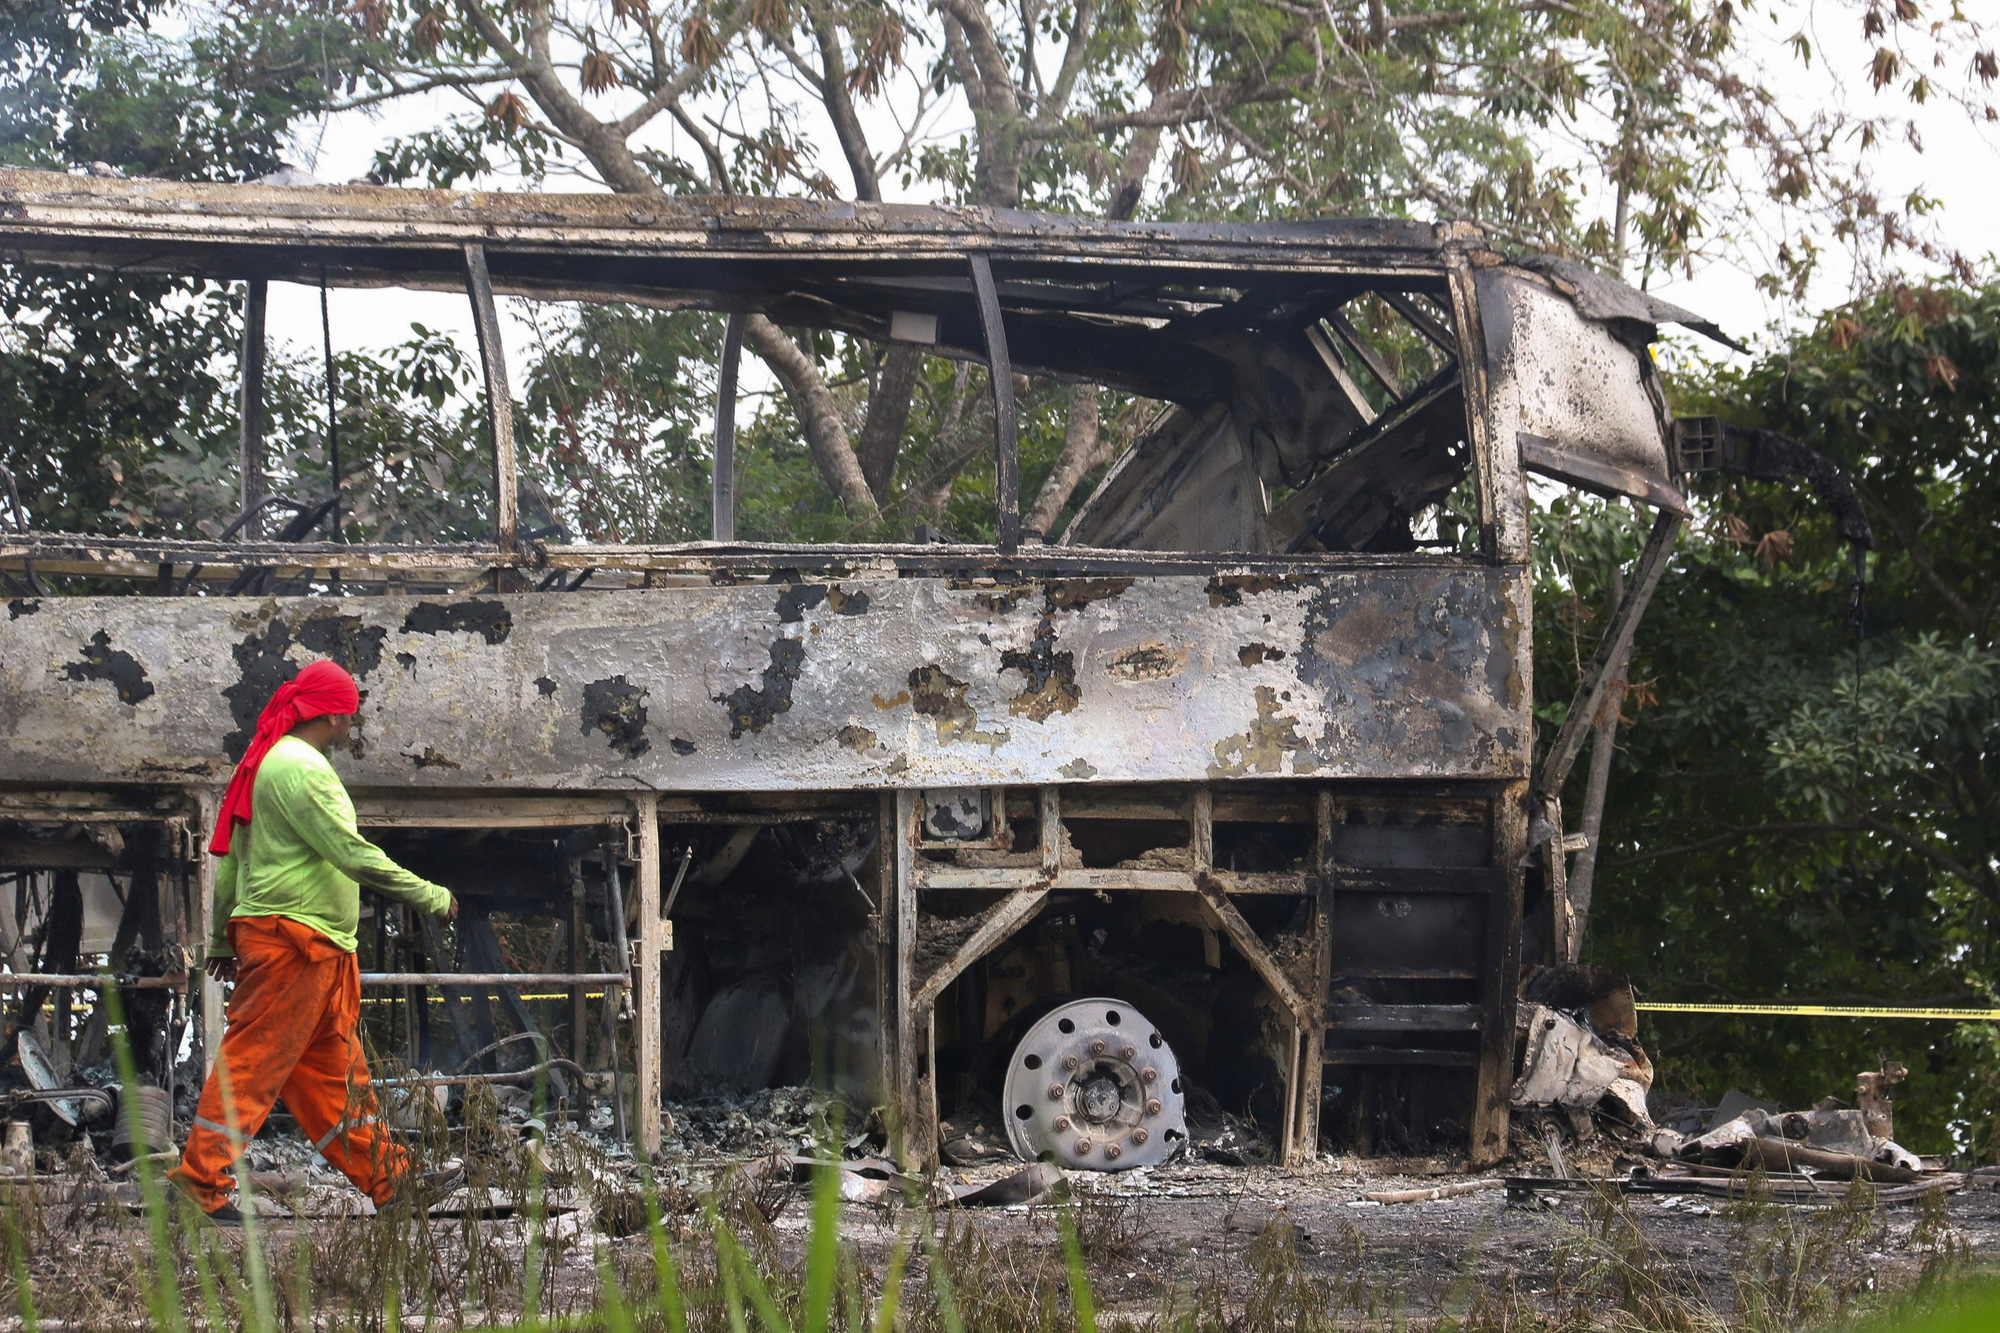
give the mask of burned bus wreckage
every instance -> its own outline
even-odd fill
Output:
[[[978,1098],[993,1103],[1017,1151],[1096,1170],[1147,1164],[1176,1151],[1195,1088],[1266,1123],[1285,1162],[1381,1128],[1491,1160],[1505,1151],[1520,966],[1569,954],[1560,787],[1683,522],[1680,444],[1721,452],[1714,430],[1675,428],[1647,348],[1660,323],[1696,317],[1562,261],[1504,259],[1471,227],[1377,220],[1228,225],[1104,223],[971,208],[184,184],[0,172],[0,251],[9,261],[115,272],[468,292],[480,331],[496,500],[488,543],[386,546],[313,539],[313,507],[278,540],[175,541],[19,530],[0,533],[0,872],[14,884],[13,944],[39,910],[41,947],[14,955],[18,1028],[53,994],[102,983],[79,965],[81,882],[118,886],[115,969],[150,1077],[170,1080],[173,1024],[218,1034],[222,996],[198,971],[213,867],[198,851],[248,727],[274,685],[327,656],[360,678],[370,713],[342,768],[369,836],[466,904],[451,937],[380,902],[362,923],[363,981],[386,1008],[374,1035],[420,1069],[538,1064],[571,1103],[609,1096],[638,1146],[659,1146],[665,1092],[801,1081],[815,1065],[882,1117],[906,1166],[936,1163],[940,1117]],[[497,294],[727,312],[732,364],[746,313],[991,367],[998,542],[775,547],[734,540],[733,393],[718,402],[714,540],[673,546],[566,545],[522,536]],[[1528,471],[1651,507],[1658,519],[1562,730],[1538,745],[1532,717]],[[1013,394],[1017,373],[1106,386],[1160,403],[1160,413],[1059,535],[1020,530]],[[538,971],[509,965],[495,920],[555,924]],[[245,503],[264,502],[255,440],[245,436]],[[246,345],[246,420],[254,422],[261,344]]]

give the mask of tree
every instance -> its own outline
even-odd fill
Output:
[[[1628,675],[1635,683],[1606,817],[1601,882],[1587,956],[1644,978],[1655,998],[1992,1005],[2000,899],[1995,893],[1995,740],[2000,737],[2000,669],[1992,639],[2000,446],[1993,433],[2000,285],[1893,285],[1824,316],[1813,329],[1743,371],[1684,379],[1675,387],[1682,410],[1719,411],[1737,424],[1781,430],[1813,445],[1842,466],[1864,500],[1879,543],[1870,563],[1865,633],[1858,638],[1847,617],[1851,559],[1811,495],[1788,488],[1715,475],[1695,480],[1701,515],[1649,609]],[[1959,1140],[1995,1156],[1992,1029],[1919,1022],[1662,1017],[1663,1078],[1714,1097],[1731,1084],[1796,1105],[1843,1093],[1854,1072],[1888,1053],[1913,1066],[1897,1120],[1906,1140],[1935,1151]],[[1543,519],[1553,569],[1540,585],[1542,624],[1571,617],[1587,647],[1612,560],[1636,551],[1636,530],[1589,501]],[[1563,635],[1542,636],[1536,689],[1551,717],[1575,681],[1575,653]]]
[[[170,489],[155,494],[133,483],[165,455],[195,453],[214,466],[219,443],[234,431],[234,359],[240,339],[239,301],[223,288],[202,282],[59,273],[8,266],[0,270],[0,397],[10,420],[4,458],[18,480],[24,505],[40,526],[88,529],[111,524],[173,530],[190,511]],[[259,27],[256,60],[248,60],[240,31],[222,30],[185,42],[152,38],[145,25],[166,8],[163,0],[98,0],[80,5],[9,3],[0,30],[0,163],[49,169],[79,167],[185,179],[240,180],[273,170],[292,120],[319,102],[312,77],[287,77],[279,67],[277,29]]]

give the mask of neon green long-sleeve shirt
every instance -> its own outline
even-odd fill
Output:
[[[431,914],[443,914],[451,900],[449,890],[404,870],[359,834],[354,806],[326,755],[297,737],[285,736],[274,745],[260,765],[253,790],[251,822],[236,829],[230,851],[218,864],[210,956],[234,956],[226,935],[226,922],[233,917],[281,916],[308,926],[350,953],[356,950],[360,885]]]

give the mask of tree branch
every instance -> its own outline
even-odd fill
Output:
[[[1861,822],[1804,821],[1800,822],[1780,822],[1736,827],[1727,832],[1691,843],[1602,862],[1604,868],[1617,868],[1724,846],[1748,838],[1763,835],[1797,836],[1822,833],[1867,831],[1868,826]]]
[[[1064,445],[1023,523],[1023,527],[1049,536],[1052,525],[1078,484],[1104,460],[1105,441],[1100,422],[1099,387],[1093,384],[1080,384],[1073,387],[1067,414]]]
[[[1991,615],[1990,606],[1982,613],[1975,610],[1936,568],[1919,529],[1912,528],[1904,517],[1881,502],[1872,491],[1856,481],[1855,488],[1866,504],[1888,524],[1904,547],[1920,574],[1976,637],[1984,638],[1986,624]]]
[[[629,136],[676,102],[700,80],[706,71],[691,63],[683,63],[670,79],[657,87],[639,107],[613,124],[611,128],[623,136]],[[749,25],[751,4],[737,4],[718,30],[716,38],[718,48],[725,48]]]
[[[877,167],[848,89],[846,63],[839,44],[839,34],[830,16],[819,4],[808,4],[807,10],[822,62],[822,73],[819,80],[822,100],[853,178],[856,200],[879,202],[881,197]]]
[[[514,47],[500,23],[476,0],[459,0],[459,9],[522,82],[534,100],[556,129],[585,154],[614,191],[640,194],[661,192],[657,180],[638,162],[623,138],[590,113],[563,85],[550,53],[548,4],[536,3],[529,15],[527,51]]]

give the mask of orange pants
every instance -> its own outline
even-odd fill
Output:
[[[259,1131],[279,1096],[321,1154],[378,1204],[387,1202],[408,1168],[408,1155],[377,1131],[376,1106],[357,1029],[360,993],[358,959],[308,927],[285,917],[233,918],[226,929],[238,960],[237,979],[217,1062],[203,1090],[182,1157],[168,1176],[208,1212],[229,1201],[233,1166],[245,1143]]]

